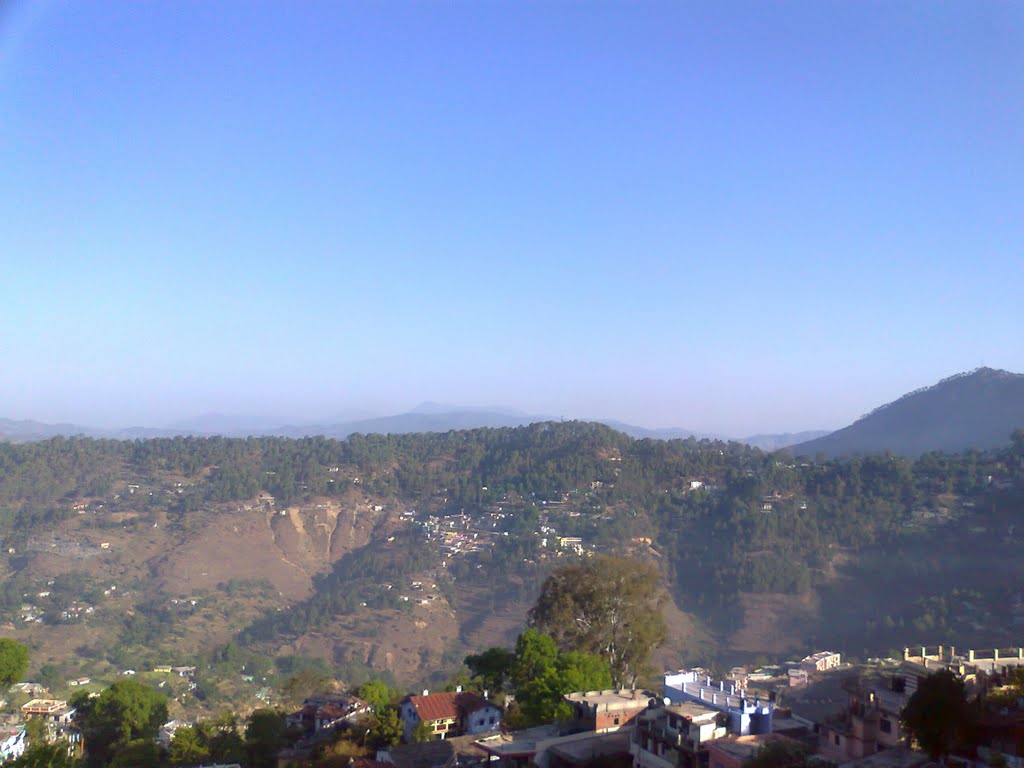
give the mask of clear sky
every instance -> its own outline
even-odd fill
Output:
[[[1016,1],[607,2],[452,0],[445,2],[8,2],[0,10],[0,416],[103,425],[162,424],[204,412],[253,413],[289,420],[329,417],[353,408],[388,414],[431,400],[468,405],[501,404],[558,416],[615,418],[647,426],[678,426],[730,434],[837,427],[909,390],[982,364],[1024,372],[1024,3]]]

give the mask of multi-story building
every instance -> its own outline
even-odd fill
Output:
[[[905,736],[900,727],[900,714],[909,699],[902,676],[866,680],[854,677],[843,681],[842,686],[849,696],[849,703],[843,712],[819,725],[819,751],[828,758],[840,762],[867,757],[881,750],[894,747],[902,743]]]
[[[649,709],[638,716],[635,720],[630,748],[634,768],[705,768],[709,765],[708,744],[716,739],[722,738],[727,735],[726,723],[728,716],[717,709],[696,702],[688,701]]]
[[[635,689],[620,689],[580,692],[566,694],[564,698],[573,708],[573,724],[576,729],[601,733],[614,731],[628,724],[641,712],[647,709],[652,695]]]
[[[713,682],[711,677],[696,670],[682,670],[664,675],[664,695],[672,703],[696,702],[726,715],[728,732],[738,735],[748,735],[772,732],[772,720],[775,706],[773,700],[747,696],[744,690],[733,683]]]
[[[27,718],[40,717],[51,723],[59,725],[69,725],[76,710],[68,705],[67,701],[54,699],[32,699],[21,707],[23,717]]]

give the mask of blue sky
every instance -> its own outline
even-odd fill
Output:
[[[1024,5],[1016,2],[479,2],[16,2],[0,5],[0,355],[0,416],[108,425],[159,424],[204,412],[257,413],[285,420],[323,418],[352,409],[394,413],[426,400],[475,405],[496,403],[563,417],[612,417],[648,426],[677,426],[734,434],[840,426],[910,389],[981,364],[1024,372]]]

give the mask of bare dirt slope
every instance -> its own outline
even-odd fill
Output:
[[[247,505],[211,514],[154,565],[159,587],[168,594],[184,595],[196,590],[209,589],[233,579],[268,580],[286,601],[293,602],[311,595],[313,578],[326,570],[345,553],[368,543],[377,527],[385,520],[387,513],[374,510],[374,505],[352,501],[334,502],[316,501],[307,505],[279,510]]]

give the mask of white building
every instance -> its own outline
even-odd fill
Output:
[[[19,726],[14,728],[8,728],[0,729],[0,762],[4,762],[18,758],[24,754],[27,745],[25,731],[23,726]]]
[[[800,668],[805,670],[810,673],[817,672],[822,672],[837,668],[841,666],[841,654],[837,652],[826,651],[822,651],[806,657],[800,663]]]

